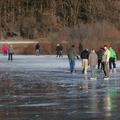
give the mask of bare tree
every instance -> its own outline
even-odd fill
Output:
[[[120,10],[120,4],[119,0],[50,0],[18,0],[20,1],[12,0],[0,0],[0,30],[4,32],[18,32],[20,33],[23,26],[22,24],[23,22],[23,18],[28,18],[29,16],[36,21],[36,30],[34,30],[38,32],[38,34],[46,34],[47,36],[48,30],[49,29],[45,29],[47,24],[45,24],[41,26],[41,18],[42,20],[45,14],[48,15],[49,20],[50,19],[59,19],[57,23],[50,25],[54,28],[54,30],[56,26],[67,27],[71,28],[72,27],[79,26],[80,28],[81,23],[88,23],[101,22],[101,25],[105,21],[109,21],[107,22],[114,24],[119,30],[120,28],[119,26],[120,22],[120,18],[119,14]],[[10,26],[14,26],[13,27],[11,30]],[[49,17],[49,16],[52,16],[53,17]],[[58,31],[59,29],[56,28]]]

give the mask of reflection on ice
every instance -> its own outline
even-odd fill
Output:
[[[103,81],[102,73],[97,75],[98,79],[96,80],[90,80],[90,71],[88,71],[88,75],[83,76],[82,71],[80,65],[80,61],[77,61],[76,66],[77,64],[77,71],[73,76],[69,72],[68,65],[68,61],[66,57],[64,58],[60,58],[58,63],[58,59],[54,56],[42,56],[38,57],[32,56],[27,56],[27,58],[24,56],[16,56],[14,63],[9,63],[5,62],[5,57],[0,63],[0,118],[3,120],[9,120],[9,116],[13,120],[36,120],[36,118],[42,120],[61,120],[61,118],[67,120],[74,120],[81,119],[88,120],[88,118],[92,120],[103,120],[101,119],[107,120],[116,116],[119,117],[114,120],[119,120],[120,117],[119,113],[120,107],[119,101],[120,95],[120,74],[117,73],[116,76],[111,77],[109,81]]]
[[[22,105],[18,105],[18,107],[41,107],[52,106],[61,105],[58,103],[42,103],[40,104],[28,104]]]

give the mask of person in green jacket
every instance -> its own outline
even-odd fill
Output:
[[[115,60],[116,62],[117,56],[115,50],[111,47],[109,48],[110,54],[109,65],[110,73],[115,72],[116,72],[116,65]]]

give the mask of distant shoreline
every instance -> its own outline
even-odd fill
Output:
[[[0,41],[0,44],[6,44],[4,43],[11,44],[25,44],[32,43],[30,44],[34,43],[37,43],[39,41]]]

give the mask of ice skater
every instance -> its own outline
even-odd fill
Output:
[[[3,44],[1,50],[2,48],[3,55],[7,55],[8,51],[8,49],[7,44]]]
[[[73,45],[69,48],[68,52],[68,56],[70,68],[70,72],[72,73],[75,72],[75,59],[77,55],[76,53],[75,46]]]
[[[116,73],[116,62],[117,56],[115,50],[110,46],[109,50],[110,52],[109,66],[110,73]]]
[[[98,69],[102,69],[102,57],[104,52],[103,48],[101,48],[97,51],[98,61]]]
[[[9,45],[8,50],[8,60],[12,61],[13,60],[13,56],[14,52],[13,45]]]
[[[110,57],[110,52],[107,46],[108,45],[104,45],[104,53],[102,57],[102,66],[104,73],[104,80],[108,80],[109,78],[109,70],[108,66]]]
[[[89,52],[87,48],[83,49],[83,51],[81,53],[82,64],[83,68],[82,73],[84,73],[86,76],[88,69],[88,64]]]
[[[61,43],[59,47],[60,50],[59,57],[63,57],[63,47]]]
[[[63,46],[61,44],[57,44],[56,49],[56,57],[63,57]]]
[[[89,63],[91,71],[91,78],[92,80],[96,80],[97,78],[97,76],[96,73],[97,75],[96,71],[96,67],[98,59],[97,54],[96,54],[94,49],[92,49],[89,56]]]
[[[35,46],[35,52],[36,56],[39,56],[40,54],[40,44],[38,42]]]

